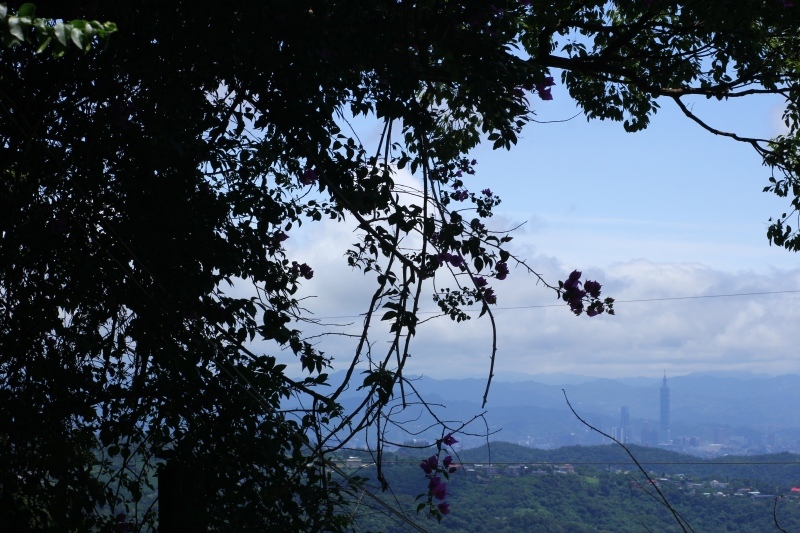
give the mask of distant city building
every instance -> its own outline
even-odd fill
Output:
[[[660,442],[667,444],[671,442],[670,429],[670,395],[667,383],[666,373],[664,373],[663,382],[660,391]]]
[[[654,446],[658,445],[660,440],[659,429],[655,427],[651,429],[649,421],[646,420],[642,423],[641,430],[640,444],[644,446]]]
[[[618,438],[621,442],[626,443],[630,441],[630,433],[631,435],[629,410],[628,406],[621,406],[620,411],[620,437]]]

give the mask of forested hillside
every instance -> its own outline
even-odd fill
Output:
[[[406,519],[398,515],[386,516],[374,508],[380,506],[373,500],[362,500],[357,510],[358,530],[394,532],[415,531],[418,526],[427,531],[470,532],[538,531],[557,532],[602,531],[606,532],[637,531],[679,532],[683,530],[669,509],[659,501],[654,486],[631,464],[599,464],[605,461],[624,461],[624,451],[612,446],[576,447],[548,451],[528,449],[504,443],[492,444],[494,463],[480,463],[465,459],[485,457],[486,448],[463,451],[462,463],[447,485],[450,512],[440,522],[419,519],[415,512],[416,496],[426,490],[424,472],[408,458],[400,456],[392,459],[393,494],[387,494],[386,501],[397,499],[408,512]],[[772,510],[785,531],[800,531],[800,494],[791,492],[791,487],[800,485],[800,456],[785,454],[704,462],[693,457],[667,452],[637,448],[635,452],[651,463],[644,465],[677,513],[684,519],[686,530],[700,533],[777,531]],[[366,458],[359,475],[368,476],[370,471]]]

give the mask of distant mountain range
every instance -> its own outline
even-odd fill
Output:
[[[620,425],[620,406],[628,406],[631,425],[635,433],[646,423],[652,429],[658,428],[661,379],[640,377],[609,379],[566,374],[522,376],[527,379],[510,380],[503,376],[496,377],[492,384],[486,409],[480,409],[486,383],[485,379],[452,379],[438,380],[422,376],[414,379],[413,386],[445,421],[467,420],[485,411],[484,418],[471,427],[476,433],[495,432],[491,440],[526,442],[547,436],[568,436],[573,433],[584,434],[588,431],[567,408],[565,392],[575,410],[590,423],[605,431]],[[671,427],[673,437],[695,435],[706,440],[715,429],[724,429],[727,435],[763,436],[777,432],[788,438],[800,438],[800,410],[797,406],[800,395],[800,374],[791,374],[774,377],[740,372],[719,372],[667,377],[671,400]],[[423,431],[433,421],[421,408],[412,408],[406,419],[406,428],[420,435],[405,434],[399,430],[392,438],[401,440],[436,438],[435,433]],[[342,379],[342,373],[332,374],[332,380]],[[470,440],[469,445],[479,445],[480,439]],[[562,444],[572,444],[567,437]]]

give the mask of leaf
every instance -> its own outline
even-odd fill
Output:
[[[36,6],[32,3],[25,3],[20,6],[18,13],[18,17],[27,17],[33,19],[35,16]]]
[[[84,46],[83,43],[84,34],[77,28],[73,26],[70,32],[70,37],[72,41],[78,48],[83,49]]]
[[[22,28],[20,18],[15,16],[13,16],[8,18],[9,33],[14,37],[20,42],[25,42],[25,37]]]
[[[36,50],[36,54],[43,52],[49,45],[52,41],[52,37],[47,37],[40,45]]]

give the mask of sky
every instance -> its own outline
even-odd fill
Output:
[[[789,204],[763,191],[770,173],[750,146],[710,134],[684,117],[671,101],[663,101],[646,132],[626,133],[620,123],[588,121],[581,115],[561,123],[578,112],[563,87],[555,86],[551,102],[529,96],[539,122],[527,125],[517,146],[508,152],[481,145],[474,153],[477,173],[465,180],[465,188],[477,191],[488,187],[503,200],[490,224],[495,230],[523,224],[508,248],[553,284],[576,268],[603,285],[603,295],[617,299],[616,316],[576,317],[531,276],[514,267],[506,281],[495,281],[498,345],[494,372],[504,378],[550,373],[568,373],[602,377],[671,376],[710,371],[742,371],[771,375],[800,372],[800,264],[798,255],[770,245],[765,237],[768,218],[781,214]],[[303,305],[338,334],[313,339],[334,361],[334,370],[342,369],[352,356],[355,341],[346,335],[358,332],[360,318],[375,285],[347,267],[343,252],[355,239],[352,223],[309,225],[286,241],[293,258],[310,263],[316,274],[302,289]],[[492,338],[489,320],[476,318],[460,325],[440,317],[422,324],[413,342],[407,372],[438,378],[487,377]],[[694,111],[714,126],[757,137],[773,137],[782,131],[780,100],[758,97],[734,102],[690,101]],[[368,128],[360,134],[366,146],[378,139],[378,128]],[[396,181],[414,184],[416,177],[401,173]],[[424,310],[436,309],[430,298],[424,299]],[[386,349],[377,339],[374,352]]]

